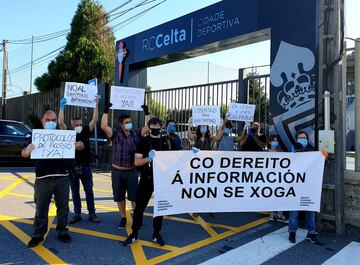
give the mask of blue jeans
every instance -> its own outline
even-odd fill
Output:
[[[80,174],[76,174],[72,171],[71,178],[71,187],[72,197],[74,205],[74,211],[75,215],[80,215],[81,213],[81,208],[80,187],[80,179],[81,181],[85,192],[86,198],[87,208],[90,216],[95,214],[94,194],[93,191],[93,180],[92,171],[90,167],[88,166],[84,166],[82,167],[82,171]]]
[[[316,232],[315,213],[315,212],[310,211],[306,211],[306,223],[309,235],[310,234],[315,234]],[[289,214],[289,222],[288,224],[289,232],[296,232],[296,231],[298,227],[298,211],[290,211]]]

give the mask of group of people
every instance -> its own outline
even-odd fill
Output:
[[[153,172],[152,163],[157,151],[174,151],[182,149],[182,141],[176,133],[176,120],[168,120],[164,126],[159,118],[151,117],[147,105],[142,106],[145,116],[145,126],[141,128],[133,128],[131,116],[127,115],[119,115],[117,128],[111,128],[108,123],[108,113],[112,103],[106,103],[101,120],[101,128],[112,143],[112,164],[111,177],[113,197],[118,206],[120,217],[118,228],[125,229],[127,224],[126,211],[126,198],[130,201],[133,212],[132,232],[123,243],[124,246],[129,246],[139,238],[139,231],[143,225],[143,215],[154,190]],[[52,196],[54,195],[57,211],[57,225],[58,239],[65,243],[72,242],[67,228],[69,209],[69,185],[71,189],[74,208],[74,214],[68,223],[73,224],[82,220],[81,211],[80,180],[84,188],[89,219],[92,223],[99,223],[100,219],[96,214],[94,199],[92,172],[90,165],[91,157],[89,138],[98,120],[98,99],[89,125],[84,126],[81,117],[71,117],[71,129],[76,130],[75,159],[39,159],[35,161],[35,171],[36,177],[34,191],[34,197],[36,208],[34,223],[34,235],[28,243],[28,247],[34,247],[43,241],[48,228],[48,211]],[[187,137],[194,144],[192,149],[195,154],[200,150],[210,150],[233,151],[236,144],[244,151],[263,151],[276,152],[281,151],[278,136],[274,134],[268,138],[260,132],[260,126],[259,122],[253,122],[251,126],[245,127],[239,136],[234,136],[232,123],[225,118],[222,125],[214,135],[210,134],[209,126],[199,124],[193,133],[192,119],[190,118],[188,124]],[[60,109],[58,115],[52,110],[46,111],[41,118],[41,122],[44,129],[68,129],[65,123],[64,112],[67,99],[60,99]],[[282,212],[270,213],[270,220],[277,220],[289,223],[289,241],[295,243],[298,224],[298,212],[290,211],[288,220]],[[308,136],[306,132],[300,131],[295,135],[296,144],[293,151],[313,151],[312,147],[308,143]],[[164,246],[165,242],[160,233],[162,226],[163,216],[153,218],[153,230],[152,241],[159,246]],[[307,239],[314,243],[318,242],[316,229],[314,212],[307,212],[306,219],[308,230]],[[32,143],[22,150],[22,157],[30,157],[31,153],[35,147]],[[210,213],[214,218],[218,217],[218,213]],[[193,218],[197,217],[198,213],[193,213]]]

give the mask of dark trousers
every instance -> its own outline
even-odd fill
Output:
[[[82,204],[81,206],[80,189],[80,180],[82,184],[85,192],[86,197],[87,209],[89,213],[89,215],[94,215],[95,213],[94,195],[93,190],[93,180],[92,171],[90,167],[85,165],[82,169],[81,173],[79,174],[73,171],[71,175],[70,181],[71,185],[72,198],[74,205],[74,212],[77,216],[81,214],[81,210]]]
[[[136,206],[134,211],[132,227],[133,233],[137,234],[143,220],[143,215],[144,211],[148,204],[152,194],[154,190],[153,179],[154,178],[145,177],[141,176],[137,192],[136,202]],[[158,234],[160,232],[162,225],[163,218],[164,217],[161,216],[153,218],[153,224],[154,234]]]
[[[68,205],[69,201],[69,177],[50,177],[48,178],[40,179],[36,179],[35,183],[34,192],[34,199],[36,206],[36,210],[34,222],[33,226],[34,228],[34,237],[42,237],[46,234],[48,225],[48,216],[49,206],[51,201],[52,195],[54,195],[56,207],[57,207],[57,224],[56,229],[59,234],[63,234],[67,233],[67,225],[69,209]]]

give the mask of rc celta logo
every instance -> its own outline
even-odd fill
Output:
[[[153,51],[156,49],[161,49],[161,48],[180,43],[181,42],[186,41],[186,33],[187,33],[185,29],[171,29],[170,32],[164,33],[160,33],[156,36],[152,36],[148,38],[143,39],[142,42],[142,53],[146,52]]]

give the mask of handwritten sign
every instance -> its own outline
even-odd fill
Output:
[[[234,103],[230,103],[229,108],[229,115],[228,119],[230,120],[239,121],[252,122],[254,118],[255,109],[256,107],[255,105],[247,104]]]
[[[141,105],[145,104],[144,103],[145,89],[142,89],[129,87],[111,86],[111,90],[110,101],[113,105],[112,104],[112,109],[142,111]]]
[[[220,106],[216,106],[216,105],[212,106],[208,105],[200,105],[196,106],[192,106],[192,119],[193,125],[219,125],[221,124],[220,113]]]
[[[70,82],[66,82],[65,85],[64,98],[66,98],[66,105],[94,108],[96,107],[97,86],[86,84]]]
[[[75,152],[76,132],[73,130],[50,130],[34,129],[32,132],[32,142],[35,146],[34,150],[31,153],[31,159],[63,159],[68,158],[70,159],[75,157]]]

